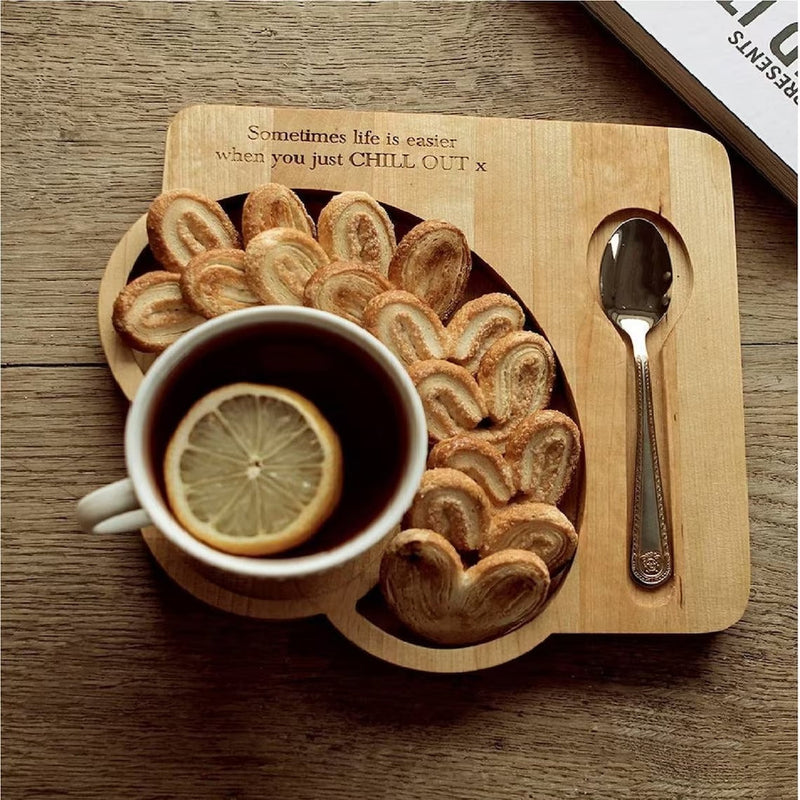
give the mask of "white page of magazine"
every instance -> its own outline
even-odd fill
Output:
[[[618,4],[791,168],[797,173],[798,149],[798,114],[797,32],[798,6],[794,0],[780,0],[776,2],[693,0],[624,0]]]

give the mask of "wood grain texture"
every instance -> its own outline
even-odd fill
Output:
[[[4,242],[8,252],[3,277],[5,299],[3,359],[31,363],[102,363],[95,330],[83,323],[93,312],[97,288],[108,254],[160,189],[166,124],[181,107],[196,102],[383,109],[683,126],[706,130],[705,125],[578,7],[559,4],[415,3],[347,4],[335,13],[326,4],[252,3],[223,4],[7,2],[3,14],[3,186],[16,199],[4,209]],[[736,200],[763,222],[739,240],[744,342],[787,341],[795,334],[796,284],[794,269],[777,255],[792,247],[793,207],[775,197],[747,166],[734,169],[743,192]],[[768,268],[771,296],[749,264]],[[34,307],[40,322],[33,331],[25,320]],[[31,231],[36,231],[37,246],[24,247]]]
[[[358,651],[323,621],[263,622],[218,613],[192,599],[164,578],[137,537],[85,541],[74,525],[74,499],[95,486],[123,475],[121,435],[126,405],[105,366],[94,319],[98,286],[108,255],[160,188],[166,124],[180,108],[195,102],[311,106],[706,127],[576,4],[428,3],[4,3],[2,7],[3,363],[3,797],[17,798],[298,798],[553,798],[779,800],[796,796],[796,518],[796,211],[736,156],[732,156],[744,383],[752,575],[750,602],[742,622],[721,634],[692,636],[556,636],[521,658],[485,672],[459,676],[424,675],[399,670]]]
[[[3,439],[4,487],[4,796],[145,797],[284,797],[303,775],[298,797],[415,797],[428,785],[431,796],[488,797],[498,780],[518,797],[628,797],[788,797],[793,773],[795,536],[785,520],[795,501],[792,403],[797,384],[789,376],[797,354],[794,346],[765,346],[748,349],[744,367],[762,360],[771,375],[746,380],[748,451],[752,480],[753,590],[743,621],[722,634],[688,636],[556,636],[515,661],[481,673],[448,677],[412,673],[378,662],[346,642],[323,621],[263,622],[218,613],[182,593],[156,568],[138,536],[87,540],[72,524],[74,498],[104,479],[123,475],[120,435],[122,402],[105,368],[7,368],[3,377],[3,404],[8,424]],[[36,501],[29,496],[36,484],[49,487]]]

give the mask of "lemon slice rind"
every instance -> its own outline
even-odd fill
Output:
[[[236,383],[214,390],[195,403],[180,422],[168,444],[164,460],[164,474],[167,499],[175,517],[189,533],[215,549],[237,555],[256,556],[272,555],[295,547],[310,539],[331,515],[341,496],[343,470],[341,445],[333,428],[309,400],[287,388],[250,383]]]

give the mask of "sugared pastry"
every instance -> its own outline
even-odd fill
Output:
[[[130,282],[118,295],[113,306],[112,322],[115,329],[126,344],[137,351],[159,353],[184,333],[205,321],[204,317],[197,314],[188,306],[181,291],[179,274],[167,271],[151,271]]]
[[[513,473],[500,451],[491,444],[471,432],[441,441],[432,448],[428,461],[428,468],[452,468],[462,472],[474,480],[484,491],[495,506],[505,505],[516,492]]]
[[[421,398],[426,417],[429,437],[435,441],[440,441],[474,429],[487,413],[484,399],[476,381],[464,368],[446,361],[436,359],[416,362],[408,367],[408,372]]]
[[[474,480],[458,470],[446,468],[426,470],[407,516],[410,526],[434,530],[446,538],[458,551],[466,553],[479,550],[489,526],[491,511],[490,501],[483,490]]]
[[[317,271],[309,280],[304,292],[303,299],[305,305],[339,315],[362,326],[366,306],[374,297],[393,288],[389,281],[374,270],[359,263],[335,261]]]
[[[410,230],[399,243],[389,266],[389,279],[397,286],[411,292],[432,308],[441,319],[445,319],[454,311],[461,299],[471,271],[471,252],[465,236],[456,226],[444,221],[428,220],[420,223]]]
[[[533,502],[512,504],[496,512],[493,517],[481,551],[484,556],[506,549],[526,550],[536,553],[546,563],[551,575],[571,559],[577,547],[578,538],[572,523],[555,505]]]
[[[528,331],[514,331],[495,341],[484,354],[478,367],[477,380],[483,392],[490,417],[496,422],[503,423],[520,418],[534,411],[547,407],[550,401],[555,377],[555,357],[549,344],[541,335]]]
[[[180,282],[181,290],[188,305],[197,313],[207,318],[212,318],[231,311],[261,304],[259,298],[254,295],[245,278],[244,265],[244,251],[236,249],[215,249],[198,254],[191,259],[181,275]]]
[[[294,228],[272,228],[258,234],[248,242],[245,252],[245,276],[252,291],[264,304],[302,305],[306,285],[310,277],[318,270],[329,263],[327,255],[317,242],[308,235]]]
[[[347,191],[334,196],[320,213],[318,220],[318,239],[332,261],[358,262],[375,270],[385,277],[388,273],[388,266],[396,245],[394,226],[384,208],[368,193],[360,191]]]
[[[502,293],[488,293],[466,303],[456,312],[447,327],[451,345],[450,358],[467,369],[473,374],[477,372],[481,359],[488,349],[499,339],[511,332],[522,330],[525,320],[524,312],[519,304],[509,295]]]
[[[504,455],[508,439],[520,420],[511,420],[510,422],[504,423],[492,423],[485,427],[479,427],[470,432],[475,437],[491,445]]]
[[[284,185],[276,183],[268,183],[255,189],[248,194],[243,205],[241,226],[243,239],[245,244],[261,232],[273,228],[293,228],[313,238],[316,234],[316,227],[304,204],[294,191]]]
[[[380,571],[380,587],[387,604],[402,623],[419,636],[442,645],[468,645],[501,635],[529,621],[541,611],[549,593],[550,577],[546,565],[534,552],[508,550],[491,555],[465,570],[457,552],[448,541],[434,531],[409,529],[400,533],[391,540],[383,556]]]
[[[364,327],[384,344],[407,366],[420,360],[445,359],[448,349],[448,341],[446,331],[442,323],[433,310],[414,295],[403,290],[390,290],[374,297],[367,305],[364,311],[363,322]]]
[[[561,498],[569,485],[578,463],[580,454],[580,433],[574,421],[559,411],[547,409],[535,412],[522,420],[514,429],[507,443],[505,456],[514,471],[518,489],[531,500],[555,505]]]
[[[146,221],[146,226],[149,244],[154,257],[168,271],[181,272],[193,256],[207,250],[222,248],[240,248],[241,243],[239,235],[233,224],[219,203],[194,191],[183,189],[177,189],[160,194],[150,205]]]

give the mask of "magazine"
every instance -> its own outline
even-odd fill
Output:
[[[617,2],[585,2],[586,7],[720,134],[791,200],[797,203],[798,117],[798,4],[792,0],[716,2],[712,0],[621,0]]]

